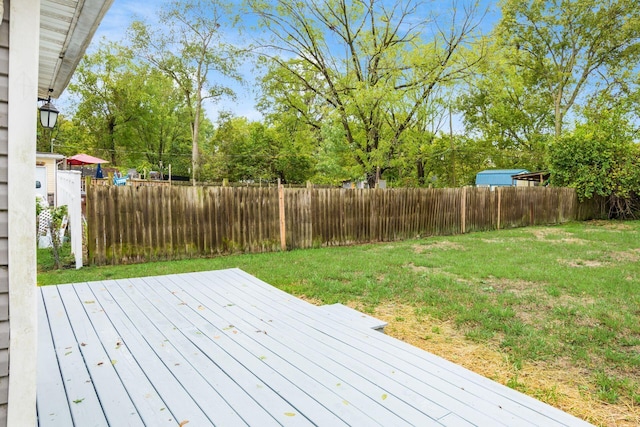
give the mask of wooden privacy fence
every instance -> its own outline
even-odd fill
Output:
[[[420,236],[457,234],[474,231],[557,223],[601,217],[604,213],[602,204],[597,202],[579,203],[574,189],[537,187],[529,188],[506,187],[491,191],[486,188],[434,189],[291,189],[281,188],[177,187],[92,186],[87,190],[88,254],[90,264],[116,264],[151,260],[176,259],[239,252],[256,252],[406,239]]]

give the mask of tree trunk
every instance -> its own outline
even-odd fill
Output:
[[[419,185],[422,186],[425,184],[425,176],[424,163],[422,159],[418,159],[416,163],[417,171],[417,177]]]
[[[198,95],[196,103],[193,122],[192,127],[192,183],[195,187],[196,184],[198,168],[199,158],[199,149],[198,145],[199,131],[200,116],[201,106],[202,101]]]

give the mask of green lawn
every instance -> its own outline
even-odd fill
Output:
[[[225,257],[111,267],[92,267],[75,270],[39,272],[38,283],[44,285],[238,267],[292,294],[315,299],[324,303],[355,302],[371,311],[381,302],[392,300],[413,306],[417,314],[452,322],[471,341],[496,346],[517,366],[525,362],[563,362],[588,372],[592,386],[590,392],[599,400],[611,403],[623,401],[631,405],[640,405],[640,268],[640,222],[605,222],[569,223],[562,226],[527,228],[349,247],[336,247],[267,254],[238,255]]]

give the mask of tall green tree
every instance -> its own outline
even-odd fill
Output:
[[[463,116],[465,128],[469,134],[482,141],[482,145],[487,149],[486,156],[495,167],[504,168],[520,167],[535,170],[544,168],[544,157],[548,141],[553,133],[554,119],[552,98],[535,72],[519,63],[519,54],[517,50],[508,46],[501,46],[494,42],[490,45],[489,53],[485,59],[477,68],[477,73],[467,80],[457,100],[456,105]]]
[[[188,167],[184,167],[182,159],[190,156],[190,145],[191,139],[189,123],[189,112],[185,105],[182,95],[176,88],[172,80],[159,71],[143,63],[137,67],[138,81],[144,82],[137,100],[135,120],[129,122],[130,132],[130,161],[138,167],[146,166],[150,169],[159,170],[164,173],[170,163],[174,174],[188,175]]]
[[[434,19],[428,6],[417,0],[388,2],[380,0],[367,1],[325,0],[317,2],[293,2],[286,0],[267,2],[248,0],[250,6],[271,38],[264,45],[270,49],[263,52],[277,64],[290,81],[295,81],[332,111],[338,119],[350,150],[372,185],[389,166],[389,162],[395,156],[403,134],[414,125],[418,113],[441,85],[451,84],[469,73],[482,55],[482,49],[472,49],[477,28],[476,9],[473,5],[456,8],[449,14]]]
[[[233,96],[233,91],[226,85],[221,82],[219,78],[228,78],[238,81],[242,80],[237,70],[241,55],[241,51],[223,40],[224,29],[233,23],[227,18],[232,15],[231,7],[220,0],[192,0],[184,1],[172,0],[158,13],[159,25],[153,25],[136,20],[131,26],[129,33],[132,44],[137,54],[146,61],[171,78],[180,90],[189,113],[192,144],[192,171],[194,183],[198,176],[200,135],[204,101],[210,100],[217,101],[224,96]]]
[[[96,51],[83,57],[69,86],[69,91],[74,99],[73,106],[74,111],[73,120],[76,129],[81,129],[96,154],[106,157],[113,165],[117,165],[123,154],[119,142],[128,140],[129,129],[126,125],[136,118],[138,99],[140,92],[140,83],[134,70],[133,57],[130,50],[123,46],[112,42],[102,42]]]
[[[502,0],[501,7],[503,16],[498,28],[497,34],[501,42],[516,50],[518,54],[514,59],[520,66],[525,67],[538,76],[540,87],[546,91],[551,99],[554,119],[554,133],[557,138],[561,135],[567,116],[577,102],[585,99],[585,94],[600,90],[603,83],[616,80],[620,73],[636,68],[640,57],[640,7],[637,0]]]

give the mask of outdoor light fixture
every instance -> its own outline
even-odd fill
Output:
[[[50,101],[50,97],[46,103],[39,108],[41,125],[45,128],[52,129],[56,124],[59,111],[55,107]]]

